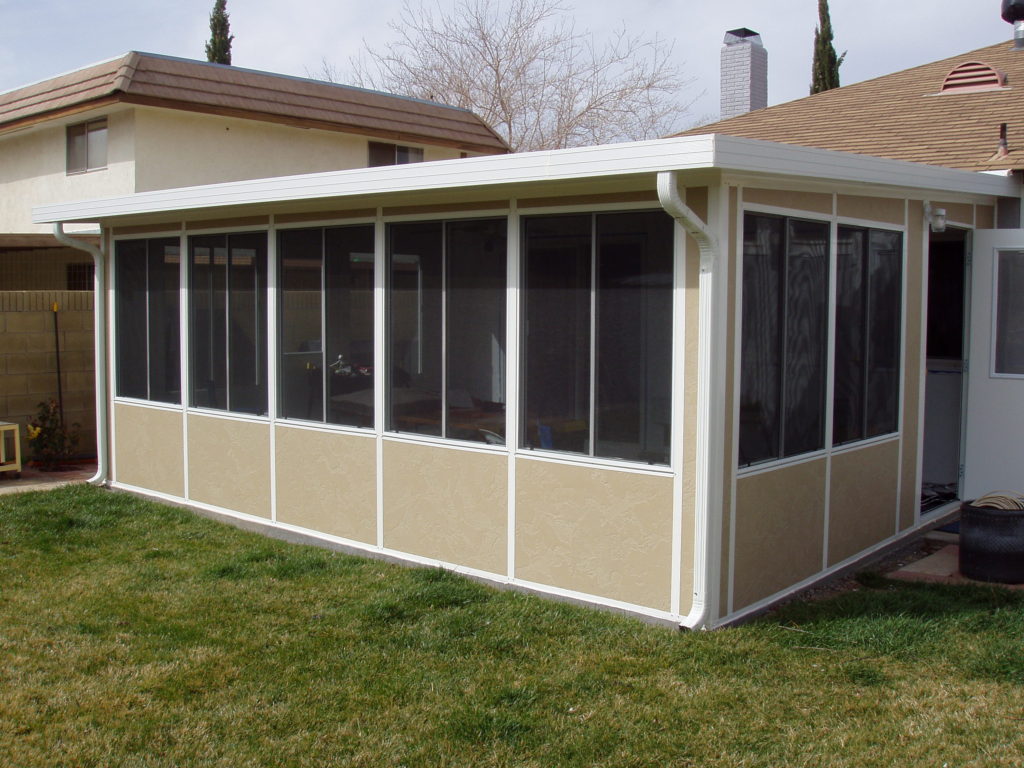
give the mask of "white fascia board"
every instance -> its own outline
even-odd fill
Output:
[[[916,189],[997,196],[1020,196],[1020,183],[1012,177],[881,158],[871,156],[719,135],[715,145],[715,167],[724,170],[746,173],[750,172]]]
[[[139,193],[129,196],[38,206],[32,212],[33,223],[94,222],[118,217],[286,202],[485,186],[505,185],[701,169],[712,169],[924,189],[992,195],[1019,195],[1017,180],[971,172],[729,136],[708,134],[668,139],[506,155],[500,155],[250,180]]]

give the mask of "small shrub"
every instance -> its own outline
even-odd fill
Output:
[[[32,451],[33,459],[41,465],[44,470],[53,471],[60,468],[60,464],[73,456],[79,443],[79,423],[73,423],[69,428],[64,424],[56,400],[39,402],[37,416],[27,427],[28,441]]]

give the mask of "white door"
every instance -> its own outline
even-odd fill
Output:
[[[1024,230],[1001,229],[997,230],[977,230],[974,237],[969,337],[968,388],[962,498],[970,500],[993,490],[1012,490],[1024,492]]]

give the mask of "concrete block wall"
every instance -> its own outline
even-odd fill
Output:
[[[80,426],[79,456],[95,456],[94,345],[93,293],[88,291],[0,291],[0,421],[16,422],[21,425],[23,459],[31,458],[25,426],[35,418],[40,401],[57,398],[57,352],[55,342],[53,303],[58,303],[58,332],[65,421],[68,425],[77,422]]]

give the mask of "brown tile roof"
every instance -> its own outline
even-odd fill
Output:
[[[490,154],[508,152],[506,144],[473,112],[440,104],[342,85],[215,64],[135,52],[130,52],[122,57],[0,94],[0,132],[117,102],[201,112],[352,133],[419,144],[431,144]]]
[[[1011,42],[1003,42],[975,51],[760,110],[690,130],[680,135],[718,133],[979,171],[988,170],[1024,169],[1024,51],[1014,50]],[[969,62],[983,63],[1006,75],[1006,88],[940,93],[945,80],[954,68]],[[1000,123],[1008,123],[1009,155],[998,158]]]

